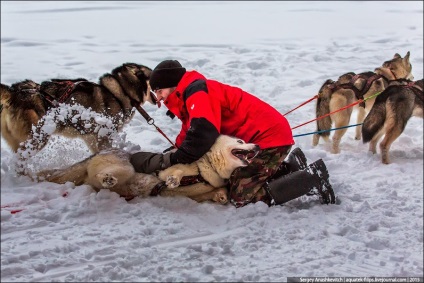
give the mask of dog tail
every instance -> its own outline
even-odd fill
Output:
[[[325,92],[320,92],[320,94],[318,97],[316,107],[316,117],[318,118],[330,113],[330,108],[331,92],[323,93]],[[324,131],[326,132],[316,133],[319,135],[324,137],[328,137],[330,134],[329,130],[331,129],[332,121],[330,116],[329,115],[325,117],[317,120],[316,119],[317,127],[317,131]]]
[[[43,181],[55,182],[53,183],[63,184],[67,182],[72,182],[76,185],[82,185],[87,177],[87,168],[89,159],[93,157],[91,155],[90,157],[69,167],[62,169],[44,170],[36,174],[40,181],[45,180]]]
[[[364,120],[362,127],[362,139],[363,143],[367,143],[371,141],[376,134],[382,129],[385,123],[386,119],[386,103],[389,96],[387,91],[382,92],[376,99],[372,108],[369,113]]]

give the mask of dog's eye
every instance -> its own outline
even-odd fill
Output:
[[[244,144],[244,141],[239,139],[238,141],[237,139],[237,143],[242,144]]]

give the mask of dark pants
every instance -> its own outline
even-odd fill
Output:
[[[231,176],[229,182],[229,196],[231,203],[237,207],[243,206],[249,203],[253,203],[258,201],[262,201],[270,205],[271,199],[263,187],[266,181],[275,174],[279,167],[290,151],[292,146],[291,145],[285,146],[266,149],[261,150],[260,152],[247,167],[241,167],[236,169]]]

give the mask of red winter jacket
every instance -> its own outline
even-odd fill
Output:
[[[270,105],[237,87],[230,86],[213,80],[209,80],[196,71],[187,71],[184,75],[175,89],[164,102],[167,108],[182,121],[182,129],[176,139],[176,145],[178,149],[171,157],[171,163],[190,163],[198,159],[208,151],[215,141],[219,134],[229,135],[242,139],[246,142],[258,144],[262,150],[263,149],[294,144],[291,128],[286,118]]]

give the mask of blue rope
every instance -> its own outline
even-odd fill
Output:
[[[330,129],[328,130],[324,130],[313,132],[303,134],[295,135],[292,137],[297,137],[313,134],[317,134],[330,131],[337,130],[350,127],[355,127],[363,124],[361,123],[358,124],[350,125],[337,128]]]

